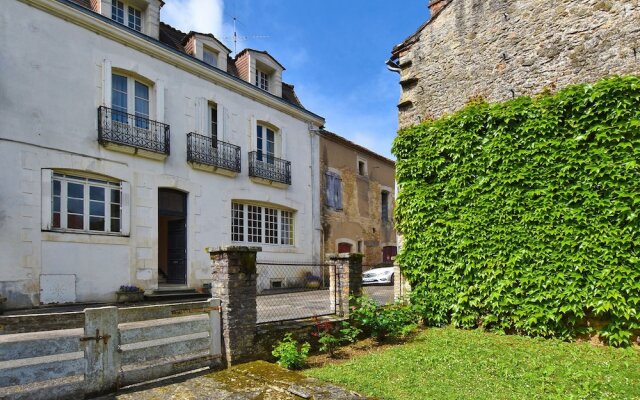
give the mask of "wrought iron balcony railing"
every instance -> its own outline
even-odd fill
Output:
[[[189,162],[197,163],[225,169],[236,172],[241,172],[241,160],[240,147],[235,145],[218,140],[214,140],[210,137],[197,134],[192,132],[187,135],[187,158]]]
[[[271,155],[265,154],[260,151],[249,152],[249,176],[261,178],[286,184],[291,184],[291,162],[289,161],[277,158]]]
[[[101,106],[98,110],[98,141],[102,144],[114,143],[120,145],[128,146],[153,152],[170,155],[170,129],[169,125],[131,114]]]

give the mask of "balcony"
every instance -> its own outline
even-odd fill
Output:
[[[135,154],[152,159],[163,160],[170,154],[170,125],[102,106],[98,108],[98,140],[105,148],[129,154]]]
[[[260,151],[249,152],[249,176],[255,178],[261,183],[265,183],[274,186],[286,187],[285,185],[291,185],[291,162],[277,158],[271,155],[267,155]]]
[[[241,171],[241,160],[240,147],[235,145],[218,140],[214,140],[210,137],[197,134],[192,132],[187,135],[187,161],[195,168],[207,171],[220,173],[224,175],[230,175],[226,171],[231,172],[233,176]],[[225,171],[217,170],[221,169]]]

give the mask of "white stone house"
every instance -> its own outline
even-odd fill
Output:
[[[262,246],[260,259],[317,262],[320,258],[319,158],[317,130],[325,120],[302,107],[291,86],[282,82],[283,66],[266,52],[247,49],[231,59],[229,50],[210,34],[184,33],[160,22],[161,0],[8,0],[0,16],[0,269],[0,295],[7,297],[9,309],[50,303],[112,301],[120,285],[137,285],[149,291],[168,284],[196,289],[211,281],[210,260],[204,248],[233,244]]]

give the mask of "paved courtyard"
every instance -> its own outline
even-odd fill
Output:
[[[330,307],[329,289],[318,290],[291,292],[272,294],[264,294],[257,297],[258,323],[266,322],[293,319],[332,314]],[[393,286],[363,286],[363,293],[375,300],[381,305],[393,303],[394,290]]]

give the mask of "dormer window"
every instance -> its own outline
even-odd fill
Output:
[[[203,48],[203,61],[208,64],[212,66],[217,67],[217,64],[218,54],[214,52],[207,48]]]
[[[128,8],[128,27],[140,32],[142,27],[142,24],[141,11],[137,9],[130,6]]]
[[[118,1],[113,1],[112,6],[112,19],[117,22],[121,24],[124,24],[124,5],[122,2]]]
[[[256,68],[255,84],[261,89],[266,90],[264,91],[269,91],[269,75],[263,71],[259,69]]]
[[[142,12],[138,9],[131,6],[127,6],[127,12],[125,15],[125,5],[122,1],[114,0],[112,3],[112,13],[111,18],[116,22],[126,26],[139,32],[143,31],[142,30]]]

